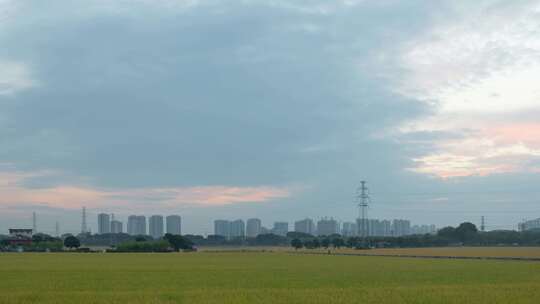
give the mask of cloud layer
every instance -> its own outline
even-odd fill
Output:
[[[445,208],[462,204],[471,210],[487,205],[493,197],[456,197],[451,194],[464,186],[486,194],[498,184],[501,176],[513,187],[528,179],[527,188],[537,180],[540,163],[539,92],[535,82],[540,76],[540,1],[476,1],[471,3],[450,1],[172,1],[86,1],[82,4],[62,1],[0,1],[0,46],[0,77],[0,163],[11,164],[0,168],[2,205],[5,210],[26,212],[38,204],[68,213],[84,205],[115,211],[135,209],[168,212],[178,210],[196,219],[189,228],[196,233],[213,218],[258,216],[270,220],[330,215],[352,221],[354,212],[353,194],[359,180],[368,179],[379,196],[379,204],[395,212],[384,212],[384,207],[374,210],[374,216],[409,216],[418,221],[451,221]],[[442,209],[424,217],[402,210],[412,201],[425,209],[432,205]],[[434,193],[438,191],[444,194],[412,199],[387,193]]]

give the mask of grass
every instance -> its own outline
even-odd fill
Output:
[[[207,253],[183,254],[0,254],[0,303],[537,303],[540,296],[540,262],[530,262],[462,260],[443,260],[373,257],[287,254],[282,252],[266,253],[241,252],[221,253]]]
[[[366,251],[360,251],[352,249],[344,248],[332,251],[344,253],[360,253],[369,254],[392,255],[405,255],[428,256],[442,256],[465,257],[507,257],[530,258],[540,258],[540,247],[435,247],[431,248],[394,248],[374,249]],[[327,250],[319,249],[320,252],[324,252]],[[308,252],[314,250],[304,250]]]

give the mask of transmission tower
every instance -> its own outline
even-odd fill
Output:
[[[34,211],[32,215],[33,225],[33,232],[34,234],[37,233],[37,221],[36,214]]]
[[[83,234],[88,232],[86,217],[86,207],[83,207],[82,212],[82,216],[81,233]]]
[[[368,209],[370,200],[369,193],[368,189],[366,185],[367,181],[361,181],[361,186],[357,188],[356,199],[358,204],[359,210],[359,223],[358,227],[360,236],[364,239],[369,236]]]

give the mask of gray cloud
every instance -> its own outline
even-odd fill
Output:
[[[110,188],[222,185],[239,186],[275,185],[279,186],[300,185],[306,189],[288,198],[262,205],[218,207],[196,211],[179,209],[199,220],[192,223],[192,229],[215,216],[242,216],[273,213],[271,219],[332,214],[345,218],[351,217],[353,192],[358,180],[366,178],[382,192],[443,187],[441,182],[406,171],[411,166],[411,158],[433,148],[429,145],[410,145],[410,138],[395,139],[371,136],[407,121],[430,115],[433,109],[429,106],[393,93],[392,89],[406,73],[399,67],[396,55],[408,41],[423,33],[450,4],[423,1],[345,2],[308,1],[304,2],[194,1],[187,5],[173,1],[157,4],[151,1],[67,3],[63,1],[29,1],[24,4],[25,18],[12,18],[0,32],[0,44],[10,46],[0,49],[0,59],[27,63],[40,86],[26,89],[9,98],[0,95],[0,146],[0,162],[12,163],[20,170],[55,170],[64,174],[51,179],[30,181],[27,187],[44,187],[75,182]],[[417,134],[423,140],[456,134]]]

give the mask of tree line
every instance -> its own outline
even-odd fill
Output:
[[[476,226],[469,222],[465,222],[456,227],[449,226],[441,229],[435,234],[412,235],[397,237],[352,237],[344,238],[338,234],[317,237],[309,235],[295,233],[295,235],[290,235],[291,239],[290,246],[298,249],[303,248],[309,249],[334,247],[335,248],[344,247],[360,249],[371,248],[375,247],[382,248],[432,247],[459,246],[540,246],[540,230],[519,231],[507,230],[496,230],[484,232],[478,230]]]
[[[397,237],[344,237],[338,234],[326,236],[316,236],[299,232],[290,232],[285,236],[270,234],[261,234],[254,238],[236,238],[230,239],[217,235],[210,235],[206,237],[199,235],[175,235],[167,234],[159,240],[155,240],[148,236],[133,236],[126,234],[82,234],[77,236],[67,235],[57,238],[44,234],[37,234],[33,236],[31,244],[21,245],[25,251],[61,251],[65,248],[72,250],[84,246],[110,246],[112,251],[119,252],[160,252],[184,250],[188,251],[203,246],[288,246],[311,249],[322,248],[337,248],[344,247],[360,249],[377,247],[382,248],[430,247],[459,246],[540,246],[540,230],[530,230],[521,232],[510,230],[497,230],[485,232],[478,231],[477,227],[471,223],[466,222],[454,227],[449,226],[441,229],[436,234],[412,235]],[[13,249],[6,236],[0,236],[0,250],[8,250]]]

